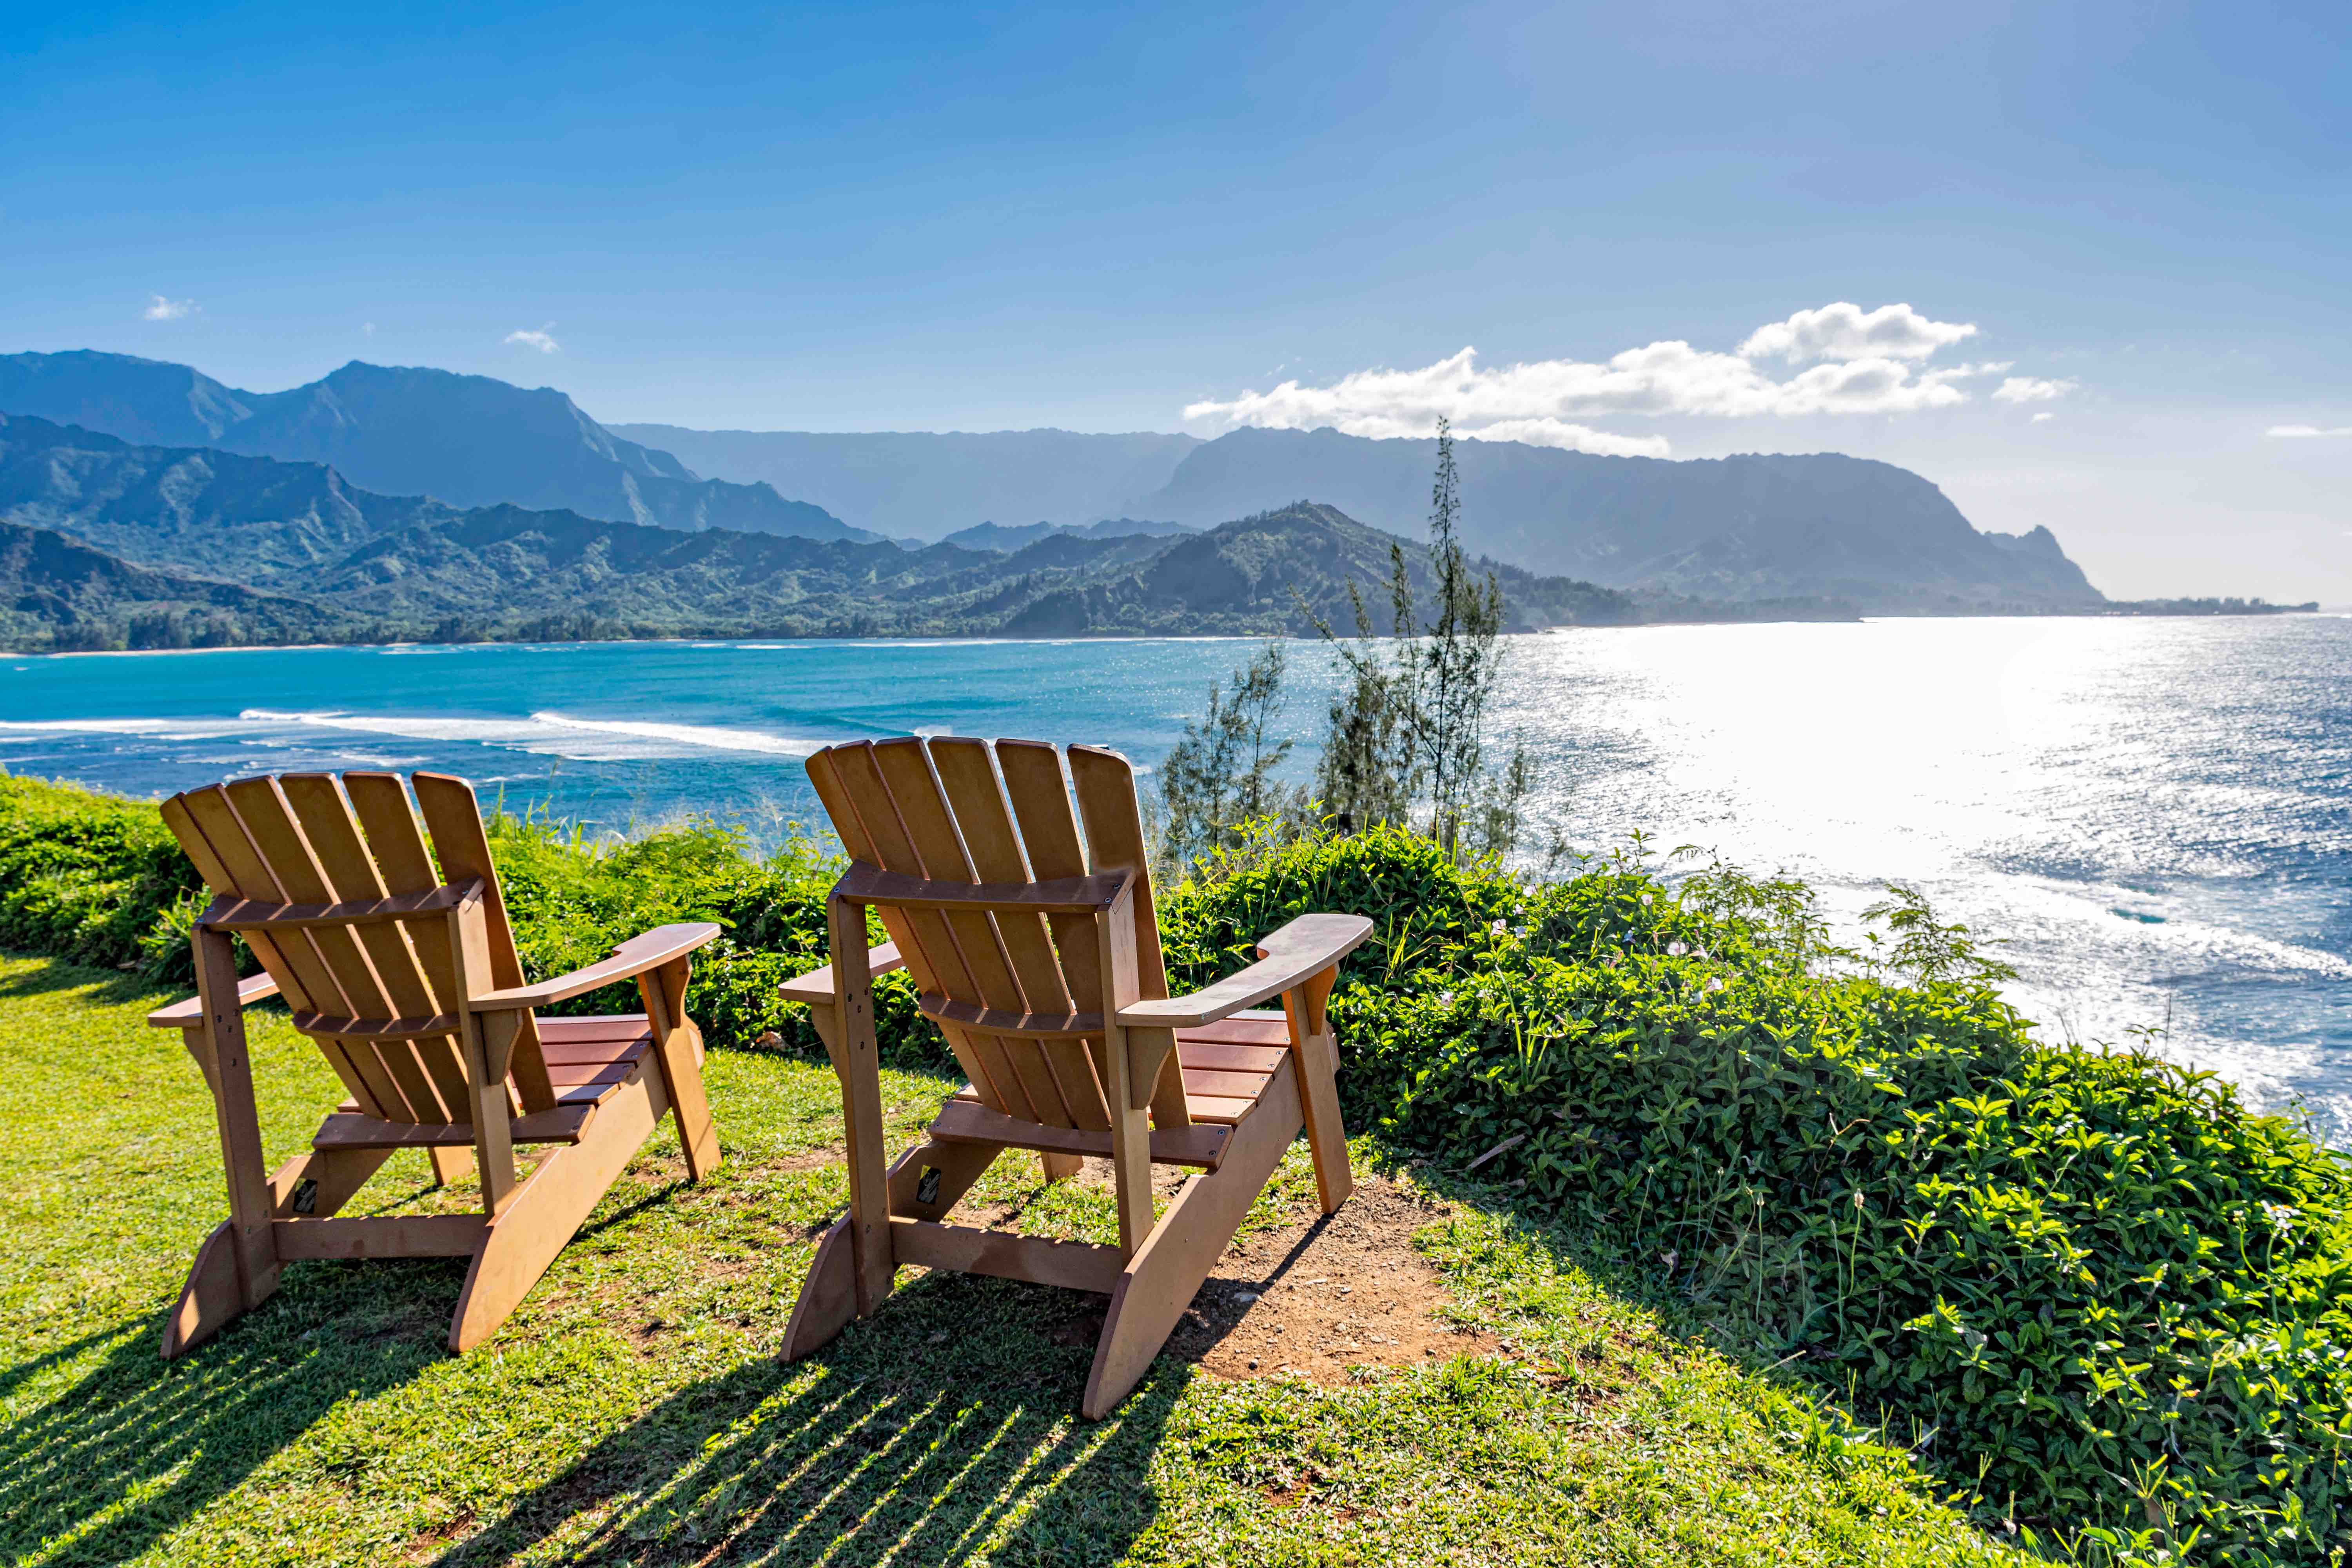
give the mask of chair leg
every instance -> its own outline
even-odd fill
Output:
[[[1148,1370],[1303,1124],[1295,1069],[1278,1071],[1251,1112],[1234,1129],[1217,1171],[1193,1176],[1142,1246],[1129,1259],[1116,1289],[1081,1405],[1087,1419],[1100,1419],[1120,1402]]]
[[[1283,996],[1284,1007],[1292,1039],[1292,1059],[1298,1068],[1304,1114],[1322,1213],[1335,1213],[1352,1193],[1355,1184],[1336,1085],[1338,1060],[1336,1039],[1324,1006],[1337,976],[1336,969],[1326,971]]]
[[[198,1251],[182,1293],[165,1324],[160,1349],[164,1361],[173,1360],[217,1332],[247,1310],[238,1281],[233,1222],[223,1222],[207,1236]]]
[[[173,1360],[276,1292],[280,1272],[271,1226],[273,1202],[261,1142],[231,940],[227,934],[199,925],[192,939],[202,1007],[202,1025],[183,1034],[213,1092],[231,1217],[203,1242],[163,1337],[162,1354]]]
[[[856,1265],[849,1215],[827,1227],[804,1279],[786,1330],[780,1359],[787,1363],[805,1357],[829,1342],[857,1316]],[[889,1214],[938,1222],[1002,1153],[1003,1145],[929,1141],[905,1152],[891,1164],[885,1180]],[[924,1197],[926,1180],[932,1172],[938,1173]]]
[[[580,1144],[557,1147],[493,1215],[473,1262],[452,1319],[449,1343],[453,1352],[464,1353],[497,1330],[558,1256],[654,1131],[666,1107],[655,1077],[642,1069],[598,1107]]]
[[[845,1215],[826,1228],[795,1302],[779,1357],[784,1363],[801,1360],[832,1341],[856,1315],[855,1260],[849,1217]]]
[[[656,1037],[655,1052],[676,1121],[690,1178],[698,1182],[718,1167],[721,1157],[702,1080],[699,1033],[684,1013],[684,999],[690,973],[689,961],[682,958],[638,978],[638,984]]]
[[[1040,1151],[1038,1155],[1044,1181],[1050,1184],[1070,1179],[1077,1175],[1084,1168],[1084,1156]]]
[[[444,1185],[453,1184],[469,1173],[475,1165],[471,1148],[449,1147],[433,1147],[428,1152],[436,1184]]]

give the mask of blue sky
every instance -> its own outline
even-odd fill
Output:
[[[104,348],[191,363],[229,383],[268,391],[357,359],[438,365],[563,387],[599,418],[760,428],[1221,428],[1235,420],[1416,421],[1455,395],[1503,423],[1552,411],[1544,439],[1634,443],[1679,457],[1832,448],[1906,463],[1944,485],[1981,526],[2050,524],[2110,593],[2244,592],[2352,601],[2352,436],[2271,437],[2273,427],[2352,428],[2352,72],[2344,5],[1664,3],[1642,6],[787,7],[719,18],[660,7],[10,7],[0,52],[0,349]],[[1762,327],[1842,301],[1971,333],[1895,355],[1911,392],[1939,372],[1954,397],[1858,397],[1822,410],[1781,392],[1740,399],[1584,385],[1612,355],[1681,342],[1713,375]],[[1754,375],[1773,388],[1856,363],[1851,347],[1821,358],[1759,353]],[[1478,367],[1399,385],[1347,377],[1441,365],[1469,346]]]

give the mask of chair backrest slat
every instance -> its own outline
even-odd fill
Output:
[[[288,774],[279,780],[280,790],[306,839],[333,897],[340,900],[380,900],[392,892],[369,849],[349,803],[332,774]],[[455,1011],[458,999],[436,996],[408,931],[400,921],[380,921],[357,926],[352,932],[368,956],[395,1017],[428,1017]],[[444,1120],[450,1123],[470,1122],[471,1111],[461,1056],[453,1037],[445,1035],[415,1038],[405,1047],[432,1085]],[[403,805],[402,819],[413,836],[415,830]],[[389,1043],[380,1041],[378,1049],[390,1051]]]
[[[987,743],[976,738],[942,737],[929,742],[931,760],[980,882],[1024,883],[1035,879],[1023,854],[1017,834],[992,766]],[[1071,1003],[1045,918],[999,913],[996,924],[1029,1011],[1043,1014],[1067,1011]]]
[[[913,861],[886,793],[877,804],[872,789],[853,790],[847,778],[851,763],[866,760],[858,747],[835,747],[814,754],[805,764],[812,783],[852,858],[889,870],[887,856],[895,858],[900,869]],[[921,992],[946,994],[940,953],[955,963],[945,925],[934,911],[908,910],[884,905],[876,911]],[[942,1031],[973,1088],[992,1109],[1027,1102],[1005,1061],[985,1059],[982,1046],[960,1031]],[[869,827],[865,814],[873,813],[876,822]]]
[[[980,882],[1024,883],[1034,879],[984,742],[972,738],[938,738],[929,743],[929,757]],[[1044,1016],[1065,1015],[1072,1008],[1069,994],[1054,945],[1051,929],[1043,916],[999,910],[993,921],[1028,1011]],[[1094,1131],[1109,1126],[1099,1067],[1093,1054],[1077,1039],[1038,1041],[1072,1125]]]
[[[484,888],[482,903],[490,978],[499,989],[520,987],[525,978],[477,798],[470,784],[455,776],[419,772],[411,780],[445,886],[479,879]],[[509,1074],[524,1111],[546,1110],[556,1104],[533,1015],[527,1014],[511,1050]]]
[[[870,742],[834,749],[839,784],[865,829],[879,868],[923,878],[922,861],[883,776]],[[984,1100],[1011,1114],[1031,1121],[1052,1115],[1050,1093],[1041,1104],[1019,1062],[1007,1053],[999,1037],[954,1027],[944,1032],[969,1072],[978,1068],[974,1080]],[[956,930],[947,915],[936,910],[904,910],[934,976],[927,991],[972,1002],[981,994]]]
[[[1068,749],[1068,763],[1081,816],[1085,821],[1091,872],[1134,870],[1137,879],[1133,900],[1139,1000],[1162,1000],[1168,994],[1154,900],[1149,876],[1149,859],[1130,764],[1115,752],[1075,744]],[[1178,1057],[1171,1034],[1160,1057],[1161,1071],[1150,1095],[1154,1121],[1163,1128],[1190,1124]]]
[[[342,775],[342,784],[388,895],[421,893],[443,885],[400,777],[391,773],[353,772]],[[439,915],[402,923],[435,1000],[434,1012],[454,1012],[460,1001],[454,965],[443,931],[445,920]]]
[[[900,824],[927,879],[937,881],[978,882],[966,847],[919,739],[908,737],[875,743],[868,749],[878,778],[889,793]],[[992,915],[985,910],[943,911],[944,922],[956,945],[970,988],[968,995],[948,992],[952,1000],[974,1003],[982,1007],[1019,1012],[1024,1006],[1022,992]],[[1034,1121],[1065,1128],[1080,1124],[1046,1054],[1007,1037],[965,1031],[989,1059],[1004,1061],[1018,1083]]]
[[[226,877],[227,886],[215,891],[231,891],[243,898],[286,903],[293,901],[249,839],[224,789],[216,785],[188,792],[178,798]],[[290,1002],[297,994],[307,999],[312,1011],[351,1016],[353,1011],[306,931],[274,939],[289,973],[278,980],[284,993],[288,975],[297,983],[288,994]]]
[[[248,838],[224,791],[216,785],[185,793],[162,802],[161,814],[214,892],[274,902],[289,901]],[[266,936],[252,932],[247,944],[277,981],[281,995],[294,1009],[346,1016],[347,1003],[305,931]],[[338,1039],[320,1038],[320,1049],[355,1102],[369,1114],[398,1113],[399,1100],[386,1100],[390,1087],[386,1074],[368,1075]]]
[[[809,759],[810,775],[852,858],[880,870],[937,882],[1025,886],[1113,871],[1133,871],[1142,995],[1165,996],[1165,981],[1130,767],[1113,752],[1071,751],[1088,831],[1083,843],[1059,752],[1037,742],[942,738],[929,743],[909,738],[834,746]],[[993,910],[921,910],[883,903],[875,906],[925,995],[994,1014],[1065,1016],[1104,1009],[1099,945],[1093,916]],[[1056,1126],[1100,1130],[1112,1124],[1105,1087],[1109,1079],[1101,1037],[995,1035],[935,1017],[984,1104],[1011,1116]],[[1163,1126],[1185,1124],[1181,1079],[1171,1071],[1153,1100],[1154,1117]]]
[[[329,904],[337,900],[273,777],[260,775],[227,784],[226,793],[255,847],[289,900],[305,904]],[[446,1122],[450,1119],[408,1041],[372,1041],[352,1037],[339,1037],[383,1101],[387,1089],[398,1100],[385,1100],[392,1119],[415,1122]],[[329,926],[310,931],[320,954],[358,1018],[390,1018],[399,1014],[351,926]]]
[[[417,774],[419,802],[434,838],[430,853],[398,776],[352,773],[255,777],[186,793],[162,803],[163,818],[214,891],[256,901],[315,905],[359,902],[480,879],[490,983],[502,988],[521,984],[522,974],[470,785],[442,775]],[[437,912],[247,934],[248,942],[295,1011],[342,1021],[428,1017],[462,1011],[450,914]],[[454,1036],[400,1037],[345,1033],[311,1036],[362,1110],[385,1121],[460,1125],[473,1120],[465,1059]],[[515,1046],[509,1073],[524,1110],[545,1110],[555,1103],[534,1026],[527,1023]]]

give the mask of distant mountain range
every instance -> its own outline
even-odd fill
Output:
[[[33,416],[143,443],[331,464],[352,483],[386,495],[426,495],[457,508],[505,503],[686,530],[710,528],[870,542],[881,536],[846,524],[820,507],[783,497],[768,485],[701,479],[673,456],[612,435],[553,389],[527,390],[491,378],[352,362],[319,381],[273,395],[240,392],[185,366],[124,355],[85,352],[0,355],[0,412]]]
[[[1305,633],[1318,617],[1351,626],[1350,586],[1379,587],[1397,541],[1326,507],[1304,504],[1192,533],[1051,533],[1013,552],[706,530],[692,532],[507,505],[461,510],[427,498],[387,498],[353,486],[332,468],[194,448],[135,445],[38,418],[0,416],[0,639],[20,650],[310,641],[692,636],[1223,634]],[[1494,563],[1517,628],[1720,616],[1719,607],[1642,605],[1624,593]],[[1406,551],[1426,588],[1423,551]]]
[[[1980,531],[1929,481],[1893,465],[1836,455],[1750,456],[1685,461],[1596,456],[1512,443],[1465,440],[1456,447],[1462,486],[1462,537],[1469,548],[1538,573],[1570,575],[1631,591],[1730,603],[1832,598],[1882,613],[2095,607],[2104,600],[2044,527],[2016,536]],[[614,428],[683,454],[703,472],[766,479],[873,528],[929,538],[981,502],[990,512],[1069,521],[1116,512],[1204,527],[1310,498],[1388,531],[1416,539],[1424,535],[1433,451],[1428,439],[1369,439],[1329,431],[1237,430],[1210,441],[1044,431],[887,436],[689,431],[672,426],[621,426]],[[945,537],[1012,542],[1013,531],[985,523]]]
[[[1575,574],[1610,586],[1735,602],[1801,595],[1834,596],[1877,610],[2095,606],[2104,601],[2044,527],[2019,536],[1978,531],[1933,483],[1895,465],[1831,454],[1683,460],[1605,457],[1511,443],[1466,440],[1455,445],[1462,486],[1462,535],[1468,547],[1539,572]],[[1235,430],[1187,454],[1162,489],[1137,503],[1150,515],[1195,522],[1270,504],[1269,498],[1312,496],[1376,526],[1416,536],[1430,504],[1431,442],[1360,437],[1333,431]]]
[[[766,481],[784,494],[805,498],[861,526],[893,535],[930,541],[990,519],[1027,518],[1074,525],[1115,516],[1161,517],[1167,513],[1134,508],[1133,501],[1165,486],[1180,462],[1202,442],[1188,434],[1084,434],[1055,429],[976,433],[882,432],[851,433],[698,431],[666,425],[614,424],[612,432],[676,455],[698,472],[744,482]]]
[[[1169,435],[695,432],[671,426],[602,426],[560,393],[438,371],[349,364],[320,381],[274,395],[240,392],[182,365],[89,352],[0,356],[0,409],[104,432],[140,445],[331,465],[343,482],[380,497],[421,496],[455,510],[502,505],[677,530],[711,529],[864,544],[908,535],[1014,554],[1061,531],[1203,529],[1311,500],[1377,529],[1418,540],[1425,528],[1433,443],[1309,431],[1239,430],[1210,441]],[[1590,582],[1654,603],[1759,606],[1832,604],[1870,614],[2095,609],[2105,602],[2043,527],[2015,536],[1977,531],[1933,483],[1895,466],[1829,454],[1675,461],[1601,457],[1506,442],[1460,442],[1463,541],[1473,551],[1538,575]]]
[[[1059,533],[1096,539],[1138,536],[1166,537],[1197,531],[1186,525],[1171,522],[1119,518],[1102,520],[1085,527],[1043,521],[1027,525],[1011,526],[987,521],[947,534],[940,542],[971,549],[1010,552]]]

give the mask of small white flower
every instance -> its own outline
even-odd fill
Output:
[[[2297,1211],[2289,1205],[2264,1202],[2261,1207],[2274,1234],[2284,1236],[2291,1230],[2297,1216]]]
[[[1451,1005],[1454,999],[1454,994],[1450,991],[1440,993],[1438,999],[1442,1005]]]
[[[1651,905],[1653,901],[1653,895],[1644,891],[1639,898],[1639,901],[1642,905],[1646,907]]]
[[[1677,957],[1685,955],[1688,951],[1687,945],[1684,942],[1677,941],[1668,943],[1666,951],[1669,955]]]
[[[1720,993],[1725,990],[1725,984],[1719,977],[1709,979],[1705,989],[1709,994]]]
[[[1507,921],[1501,920],[1493,921],[1490,930],[1490,934],[1499,936],[1507,934]]]

